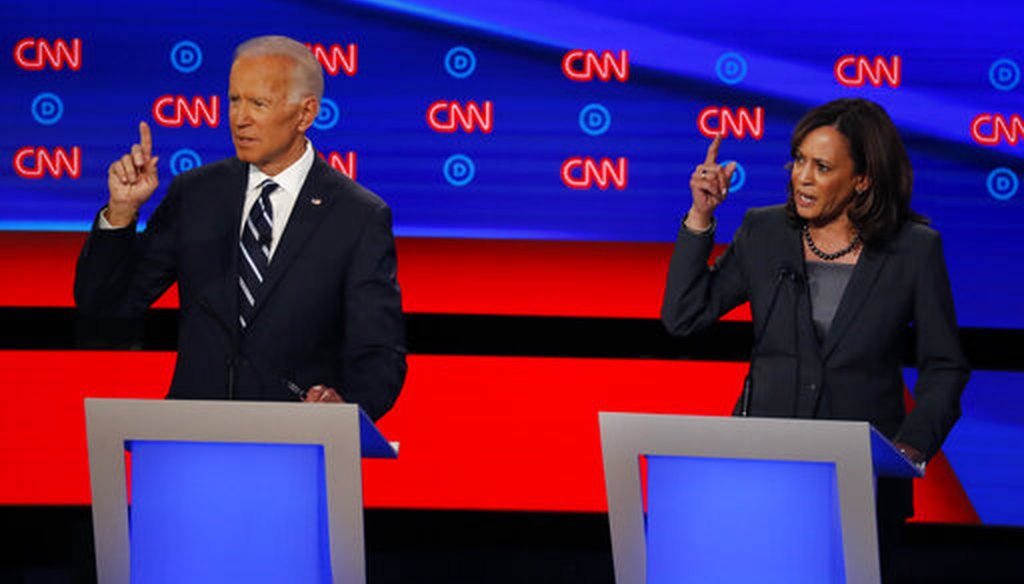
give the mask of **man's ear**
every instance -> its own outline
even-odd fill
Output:
[[[299,126],[300,131],[304,132],[310,128],[318,115],[320,106],[319,101],[316,97],[310,96],[306,96],[300,100],[299,107],[300,107]]]

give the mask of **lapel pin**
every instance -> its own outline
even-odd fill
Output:
[[[323,199],[319,197],[312,197],[310,201],[312,205],[317,206],[321,205],[323,201]]]

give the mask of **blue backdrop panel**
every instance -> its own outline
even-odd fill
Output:
[[[748,207],[783,202],[792,126],[810,107],[841,96],[867,97],[885,106],[900,129],[915,168],[915,205],[942,233],[961,324],[971,327],[1024,328],[1024,272],[1015,269],[1024,247],[1017,232],[1024,219],[1024,157],[1019,30],[1024,4],[1014,1],[920,3],[902,0],[863,0],[854,10],[824,6],[810,14],[800,2],[731,1],[728,17],[681,2],[443,0],[292,1],[209,2],[182,0],[173,4],[106,1],[103,6],[67,0],[0,3],[0,78],[6,91],[0,99],[0,230],[85,230],[105,198],[106,167],[137,140],[137,121],[150,121],[163,184],[153,203],[176,172],[232,155],[225,96],[232,51],[239,42],[262,33],[284,33],[328,51],[324,110],[308,135],[326,157],[352,162],[357,179],[391,203],[398,235],[601,241],[671,241],[689,202],[688,176],[709,143],[698,122],[708,107],[764,113],[757,135],[730,136],[722,146],[721,158],[740,162],[733,197],[719,209],[719,241],[728,241]],[[568,184],[561,169],[574,158],[628,162],[621,184]],[[440,129],[428,122],[432,104],[492,105],[487,127]],[[628,75],[572,79],[564,66],[575,50],[595,57],[627,55]],[[200,113],[193,100],[202,99],[211,117],[182,118]],[[576,60],[572,70],[588,71],[587,60]],[[893,78],[881,76],[880,58]],[[446,108],[439,120],[455,118]]]
[[[131,577],[132,584],[211,583],[239,582],[254,583],[296,583],[325,584],[331,581],[328,541],[323,448],[318,445],[242,444],[132,441],[131,447],[131,480],[130,537]]]
[[[787,584],[795,582],[839,583],[845,582],[835,465],[828,463],[788,462],[659,456],[647,456],[647,576],[649,584],[692,582]]]

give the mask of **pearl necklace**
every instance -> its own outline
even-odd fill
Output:
[[[845,248],[832,253],[825,253],[816,246],[810,234],[808,224],[804,223],[802,227],[803,235],[808,247],[814,255],[826,261],[833,261],[850,253],[856,249],[861,244],[861,237],[859,233],[856,234],[850,244]]]

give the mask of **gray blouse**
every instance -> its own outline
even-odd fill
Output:
[[[855,264],[847,264],[819,261],[807,261],[806,266],[812,310],[812,316],[819,343],[824,341],[833,320],[844,291],[851,277]]]

